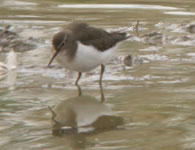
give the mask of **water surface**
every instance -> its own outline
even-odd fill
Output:
[[[193,24],[195,8],[194,9],[195,2],[191,0],[184,1],[180,0],[176,2],[166,0],[162,1],[156,1],[152,0],[145,2],[141,0],[137,1],[127,0],[120,2],[116,0],[108,1],[73,1],[65,3],[64,1],[54,1],[50,0],[41,2],[37,0],[20,1],[12,0],[2,0],[0,3],[0,26],[12,25],[14,31],[18,32],[21,37],[25,39],[32,37],[38,40],[37,48],[31,51],[17,52],[18,63],[18,67],[16,71],[10,72],[0,80],[0,144],[1,150],[42,149],[52,150],[69,149],[109,150],[114,149],[123,150],[144,150],[148,149],[153,150],[191,150],[195,149],[194,114],[195,103],[194,99],[195,83],[195,54],[194,50],[195,42],[195,33],[189,32],[189,25]],[[82,77],[80,84],[82,91],[82,96],[79,97],[77,88],[74,84],[77,74],[59,67],[47,68],[46,66],[51,56],[50,51],[52,36],[66,24],[73,21],[83,21],[95,26],[109,30],[116,30],[125,29],[134,37],[120,45],[117,51],[116,56],[111,62],[106,65],[106,71],[104,75],[103,89],[105,100],[102,104],[101,99],[101,91],[98,84],[100,67]],[[61,132],[53,135],[51,125],[51,113],[47,106],[52,106],[60,105],[65,103],[64,109],[66,110],[63,119],[73,125],[77,122],[80,128],[74,130],[65,129]],[[130,54],[135,57],[143,59],[144,64],[135,64],[130,67],[125,67],[121,59]],[[133,30],[137,21],[140,21],[139,28],[139,38]],[[0,61],[5,63],[7,54],[8,53],[0,52]],[[153,32],[161,33],[157,35],[148,35]]]

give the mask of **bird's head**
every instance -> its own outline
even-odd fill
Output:
[[[55,52],[51,59],[50,60],[48,64],[48,68],[50,66],[54,59],[63,48],[63,47],[66,43],[68,39],[68,35],[63,32],[60,32],[56,34],[53,39],[53,43],[52,43],[55,50]]]

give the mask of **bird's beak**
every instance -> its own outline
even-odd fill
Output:
[[[59,49],[58,51],[56,51],[50,60],[48,64],[48,68],[50,66],[54,59],[60,51]]]
[[[50,66],[54,59],[62,49],[62,48],[66,42],[66,41],[68,37],[69,36],[65,35],[63,40],[59,45],[56,50],[56,51],[50,60],[48,64],[48,68]]]

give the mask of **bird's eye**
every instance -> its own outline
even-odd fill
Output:
[[[65,42],[63,41],[58,45],[57,49],[61,49],[65,44]]]

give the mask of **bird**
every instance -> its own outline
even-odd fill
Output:
[[[99,66],[101,66],[100,76],[99,80],[99,84],[103,83],[102,82],[103,74],[105,70],[105,63],[109,61],[112,57],[115,50],[120,43],[126,40],[131,36],[126,33],[121,31],[117,31],[109,32],[101,28],[93,27],[86,23],[82,22],[74,22],[69,24],[64,28],[55,34],[54,35],[52,41],[52,46],[51,50],[53,54],[48,64],[48,68],[55,58],[58,63],[63,67],[70,70],[78,72],[78,76],[75,82],[77,86],[83,72],[89,72]]]

